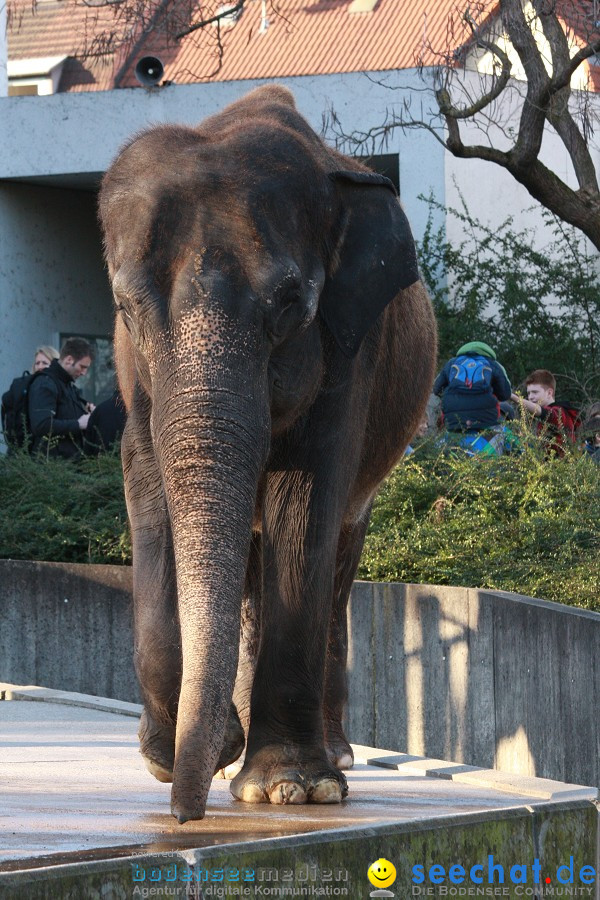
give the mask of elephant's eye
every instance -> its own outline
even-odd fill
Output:
[[[115,309],[116,307],[117,312],[121,313],[128,318],[132,318],[129,311],[130,303],[129,297],[121,291],[114,293]]]
[[[281,294],[280,305],[283,310],[293,304],[298,303],[301,299],[301,292],[300,287],[291,286]]]
[[[274,297],[274,303],[276,314],[279,316],[300,302],[302,298],[301,285],[293,283],[286,283],[278,289]]]

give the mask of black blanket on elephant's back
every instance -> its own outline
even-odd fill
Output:
[[[365,335],[386,307],[400,291],[417,282],[420,278],[415,245],[407,218],[397,198],[393,183],[384,176],[373,173],[344,172],[332,172],[330,178],[350,183],[352,199],[346,195],[346,204],[349,215],[340,264],[337,270],[325,283],[319,309],[321,315],[343,353],[350,358],[355,356]],[[386,194],[376,188],[386,188]],[[382,204],[382,196],[389,199]]]

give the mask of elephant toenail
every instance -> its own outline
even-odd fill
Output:
[[[305,804],[307,801],[307,796],[305,790],[299,785],[293,782],[282,782],[270,790],[269,795],[270,802],[273,804]]]
[[[322,804],[333,803],[340,803],[343,798],[347,793],[347,787],[344,792],[341,785],[335,780],[329,779],[320,782],[314,787],[310,794],[310,802]]]
[[[252,782],[248,782],[240,786],[236,785],[236,778],[231,783],[230,788],[231,792],[235,798],[248,803],[264,803],[269,801],[264,791],[259,784]]]

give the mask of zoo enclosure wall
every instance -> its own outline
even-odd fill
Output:
[[[600,614],[508,593],[457,587],[355,582],[350,600],[348,671],[350,700],[346,720],[347,734],[353,743],[574,783],[600,786],[600,720],[595,712],[600,689]],[[133,667],[131,568],[125,567],[0,560],[0,681],[41,686],[137,702],[141,701]]]

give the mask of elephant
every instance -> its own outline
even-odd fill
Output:
[[[133,554],[134,662],[144,702],[139,734],[141,752],[148,769],[161,781],[171,782],[171,812],[179,822],[203,818],[212,777],[245,753],[244,763],[229,785],[234,798],[252,803],[340,803],[348,792],[343,770],[354,760],[341,723],[346,701],[347,603],[377,488],[399,459],[419,423],[429,397],[436,354],[436,324],[427,292],[419,277],[412,235],[392,182],[326,145],[297,110],[292,93],[274,84],[259,87],[195,127],[163,124],[136,135],[120,152],[103,177],[98,203],[106,260],[115,303],[115,360],[128,417],[121,448]]]

